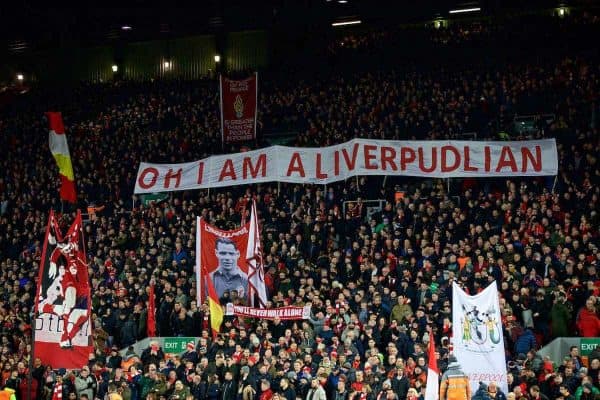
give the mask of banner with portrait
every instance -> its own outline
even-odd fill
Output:
[[[222,137],[223,143],[227,143],[251,140],[256,138],[257,113],[257,90],[258,74],[254,73],[251,77],[241,80],[233,80],[220,76],[220,98]]]
[[[73,223],[64,237],[55,214],[51,211],[46,232],[38,279],[38,286],[35,313],[34,342],[34,358],[39,357],[44,365],[50,365],[54,368],[81,368],[88,363],[89,355],[93,351],[90,316],[91,303],[87,264],[84,243],[82,218],[79,210]]]
[[[209,290],[206,285],[209,279],[214,288],[217,300],[223,297],[224,292],[229,292],[231,297],[232,291],[236,292],[237,297],[246,299],[248,295],[248,267],[246,256],[249,237],[249,224],[245,224],[240,229],[227,231],[219,229],[207,223],[203,219],[199,219],[197,237],[197,253],[199,257],[199,271],[197,279],[198,298],[203,302],[206,298]]]

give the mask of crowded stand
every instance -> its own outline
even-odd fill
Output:
[[[270,136],[283,131],[296,132],[290,144],[299,147],[323,147],[356,138],[403,140],[462,139],[474,131],[479,140],[558,138],[559,171],[557,177],[442,180],[399,177],[359,177],[325,186],[273,183],[172,193],[151,203],[133,192],[139,162],[185,162],[240,149],[221,145],[218,84],[214,79],[98,82],[58,91],[36,87],[0,109],[0,144],[5,150],[0,160],[0,293],[1,387],[19,399],[53,399],[56,385],[62,385],[62,398],[75,399],[147,399],[274,400],[398,400],[423,398],[427,383],[428,343],[435,341],[437,365],[443,373],[452,366],[452,282],[458,282],[469,294],[476,294],[494,280],[498,286],[508,369],[508,393],[495,384],[483,385],[472,399],[599,399],[600,349],[583,359],[576,346],[558,363],[535,353],[557,337],[600,337],[599,202],[600,197],[598,90],[600,72],[597,54],[520,61],[484,68],[408,70],[390,68],[281,81],[264,74],[258,102],[259,138],[247,147],[267,146]],[[85,211],[84,232],[92,300],[93,351],[87,364],[70,371],[32,359],[32,333],[37,281],[49,211],[58,213],[58,223],[65,231],[74,219],[76,207]],[[310,306],[311,318],[301,321],[264,320],[226,316],[216,338],[211,333],[208,304],[196,300],[196,216],[221,229],[234,229],[249,218],[251,200],[255,200],[261,228],[265,277],[270,307]],[[78,192],[76,206],[60,202],[56,169],[47,145],[48,126],[43,114],[52,108],[63,111]],[[147,337],[150,284],[156,294],[157,337],[200,337],[188,343],[183,353],[171,355],[153,340],[140,352],[133,345]],[[491,42],[505,30],[477,23],[465,37],[464,28],[422,32],[435,47],[442,43],[459,44],[474,35]],[[344,39],[355,48],[372,48],[374,42],[403,33],[378,33]],[[523,134],[513,122],[518,115],[533,115],[533,129]],[[220,304],[243,304],[245,300],[225,291]],[[369,200],[383,200],[380,209],[371,210]]]

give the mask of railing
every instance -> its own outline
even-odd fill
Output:
[[[263,135],[263,139],[271,145],[286,145],[291,141],[289,140],[295,139],[298,135],[298,131],[283,131],[285,132],[267,133]]]
[[[536,353],[543,357],[547,357],[555,363],[562,364],[563,358],[564,356],[568,355],[571,347],[575,346],[579,348],[580,355],[585,363],[589,354],[597,348],[600,344],[600,338],[561,337],[560,337],[555,339],[539,350]]]
[[[555,339],[536,353],[543,357],[547,357],[556,364],[562,364],[564,356],[568,355],[569,351],[572,346],[578,346],[580,353],[585,365],[587,363],[589,354],[600,345],[600,338],[561,337]],[[179,354],[185,351],[187,343],[193,342],[195,347],[200,337],[157,337],[155,338],[145,338],[135,343],[131,346],[136,355],[140,356],[145,349],[149,347],[151,341],[156,340],[165,354]],[[129,349],[120,349],[119,353],[124,357]],[[370,200],[374,202],[380,200]]]
[[[462,140],[477,140],[478,134],[477,136],[477,132],[467,132],[459,134],[458,133],[457,137]]]
[[[555,114],[547,114],[519,115],[515,116],[513,120],[514,128],[517,133],[521,135],[525,135],[536,132],[538,128],[536,126],[536,121],[540,119],[545,120],[546,124],[550,125],[556,118]]]
[[[367,211],[366,220],[368,221],[371,216],[376,213],[382,210],[386,200],[382,199],[378,199],[374,200],[361,200],[361,203],[367,206]],[[343,215],[346,216],[346,210],[347,204],[357,204],[359,201],[345,201],[343,204]],[[374,204],[374,203],[378,205],[369,207],[368,204]]]

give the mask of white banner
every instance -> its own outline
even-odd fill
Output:
[[[498,292],[496,283],[492,283],[483,291],[473,296],[467,295],[457,284],[453,282],[453,351],[462,369],[469,377],[472,391],[475,392],[479,386],[479,381],[488,384],[492,381],[497,383],[504,393],[508,393],[507,374],[503,330],[500,313]]]
[[[558,163],[555,139],[511,142],[453,141],[388,141],[355,139],[348,142],[324,148],[302,148],[277,146],[241,153],[213,156],[198,161],[176,164],[155,164],[143,162],[139,166],[135,188],[135,194],[220,187],[275,181],[299,183],[326,184],[359,175],[395,175],[444,178],[457,177],[549,176],[557,174]]]
[[[247,248],[246,257],[248,265],[248,271],[249,297],[250,305],[254,307],[255,297],[256,297],[261,308],[265,307],[268,300],[266,287],[264,277],[264,271],[263,256],[258,218],[255,201],[253,201],[252,205]]]

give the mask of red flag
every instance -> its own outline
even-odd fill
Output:
[[[72,203],[76,203],[76,194],[73,169],[68,145],[61,113],[59,112],[46,112],[49,123],[49,146],[52,154],[58,166],[61,183],[60,195],[61,199]]]
[[[437,364],[437,360],[435,354],[435,342],[433,333],[430,329],[429,333],[430,341],[429,340],[428,359],[428,369],[426,387],[425,400],[435,400],[439,398],[439,378],[440,372]]]
[[[156,319],[155,296],[155,289],[154,284],[150,284],[148,307],[147,326],[147,337],[156,337]]]
[[[204,277],[206,280],[208,291],[208,296],[211,328],[213,333],[213,338],[217,337],[223,320],[224,314],[222,306],[221,306],[218,298],[212,281],[209,275],[205,273]]]
[[[248,237],[249,223],[236,230],[230,231],[221,230],[207,223],[197,216],[197,270],[196,274],[197,282],[197,298],[203,302],[208,296],[208,303],[210,311],[210,322],[214,334],[218,333],[223,319],[224,313],[220,303],[220,299],[226,291],[231,292],[235,291],[240,298],[246,298],[248,294],[248,267],[245,261],[245,256],[248,244]]]
[[[39,357],[44,364],[57,368],[80,368],[88,362],[89,354],[93,351],[90,316],[91,300],[81,214],[79,210],[76,217],[65,237],[61,232],[54,213],[50,212],[39,271],[37,292],[34,357]]]
[[[257,109],[257,100],[258,74],[254,73],[251,77],[243,80],[233,80],[220,76],[220,100],[221,116],[222,138],[223,143],[228,143],[256,139]]]

